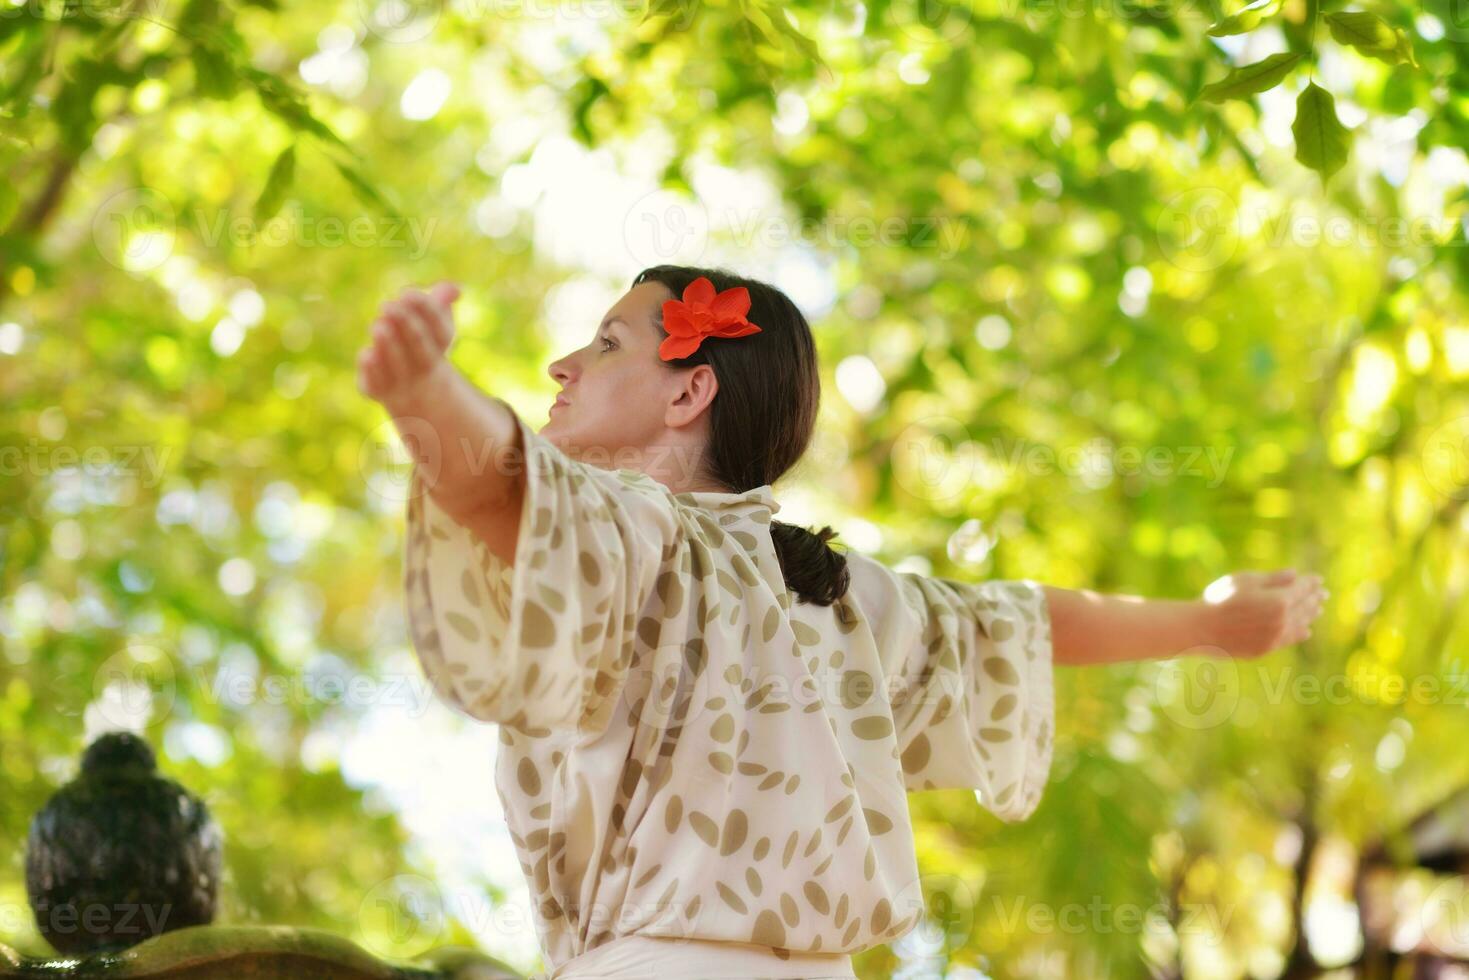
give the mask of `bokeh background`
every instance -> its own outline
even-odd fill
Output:
[[[454,361],[539,426],[556,388],[544,368],[588,336],[641,267],[664,262],[726,266],[785,288],[814,323],[826,382],[818,434],[804,463],[776,485],[784,520],[837,527],[841,541],[904,570],[1187,599],[1230,570],[1290,566],[1322,573],[1333,596],[1311,641],[1255,663],[1196,658],[1058,671],[1056,758],[1042,807],[1024,824],[1003,825],[963,790],[911,796],[932,922],[857,959],[861,976],[1158,977],[1450,976],[1469,951],[1469,662],[1469,547],[1469,330],[1465,305],[1469,10],[1457,0],[1222,4],[1200,0],[858,0],[321,2],[0,0],[0,856],[0,942],[44,953],[25,904],[21,859],[28,821],[97,730],[122,725],[146,733],[167,772],[206,797],[227,835],[223,919],[326,927],[388,957],[469,941],[529,971],[539,965],[525,889],[490,779],[498,736],[435,702],[405,638],[400,565],[408,464],[380,408],[357,393],[354,363],[378,304],[411,283],[462,282]]]

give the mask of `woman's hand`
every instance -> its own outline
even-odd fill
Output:
[[[372,341],[358,356],[358,385],[361,392],[390,409],[405,407],[430,387],[441,369],[449,366],[445,356],[455,333],[450,306],[459,295],[458,286],[443,281],[426,293],[415,289],[405,289],[397,299],[385,302],[372,326]]]
[[[1283,647],[1304,641],[1312,635],[1311,625],[1318,618],[1324,601],[1330,594],[1323,588],[1321,575],[1299,575],[1293,568],[1269,572],[1240,572],[1225,576],[1210,584],[1203,594],[1203,601],[1211,611],[1210,646],[1221,648],[1230,657],[1253,658]]]

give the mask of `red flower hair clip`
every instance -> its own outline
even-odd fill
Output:
[[[668,300],[663,303],[663,326],[668,335],[659,346],[659,357],[664,360],[680,359],[693,355],[705,337],[735,338],[759,332],[763,329],[749,322],[746,317],[751,305],[748,289],[742,286],[731,288],[717,294],[711,280],[701,275],[684,289],[682,300]]]

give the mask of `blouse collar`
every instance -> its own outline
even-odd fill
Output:
[[[740,511],[762,507],[768,509],[772,515],[779,512],[780,505],[774,498],[772,485],[766,484],[738,493],[703,491],[688,491],[674,494],[675,499],[706,509],[718,511]]]

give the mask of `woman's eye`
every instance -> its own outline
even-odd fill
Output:
[[[609,338],[603,337],[601,341],[603,345],[602,351],[606,352],[615,346],[610,340]]]

